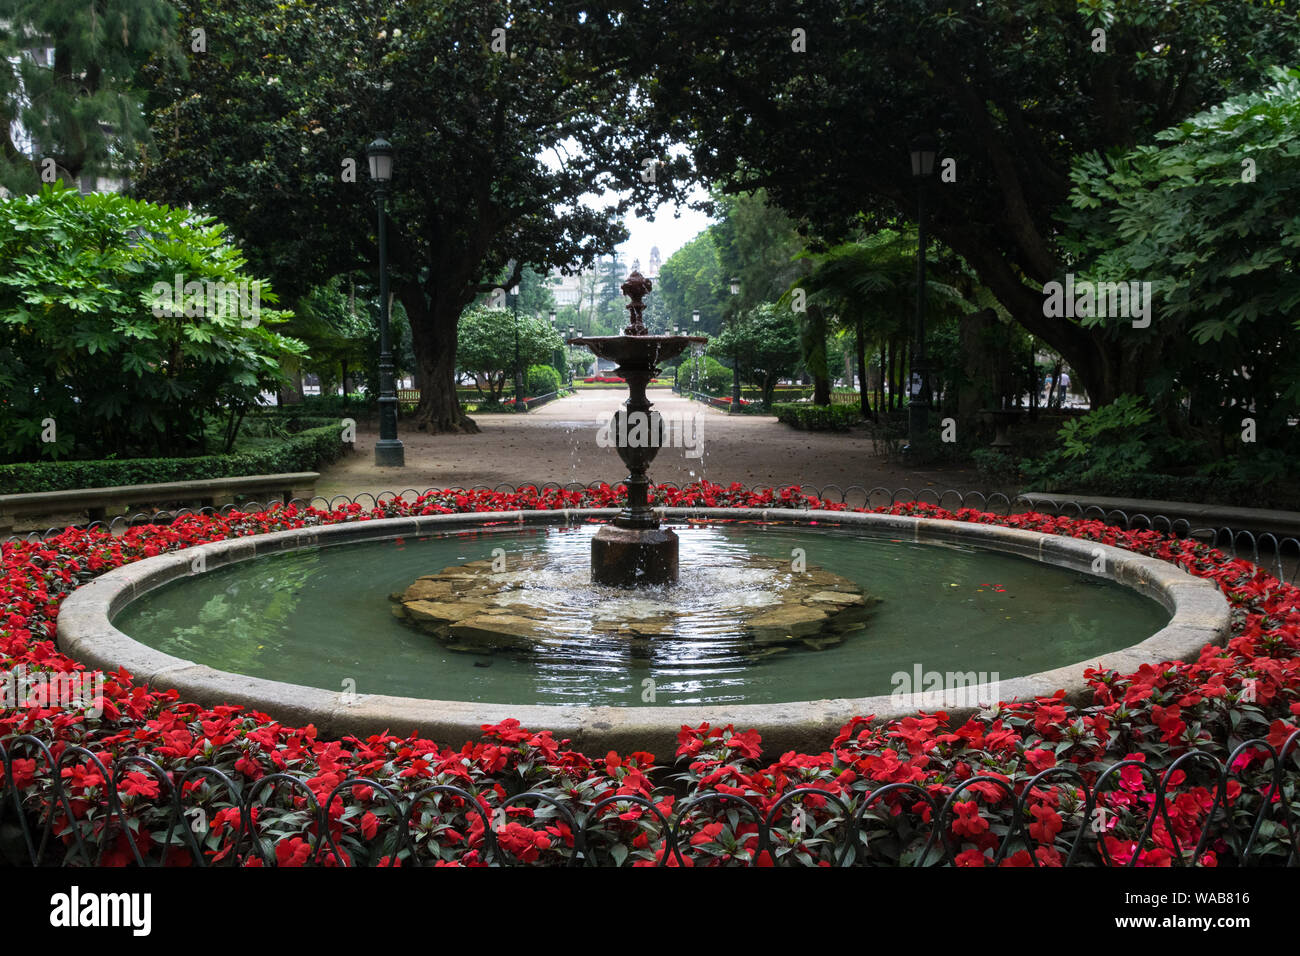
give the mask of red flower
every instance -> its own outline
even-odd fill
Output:
[[[969,838],[975,838],[989,830],[989,823],[981,816],[979,804],[974,801],[961,801],[953,805],[954,815],[952,829],[954,833]]]

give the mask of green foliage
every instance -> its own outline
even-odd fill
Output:
[[[706,229],[671,255],[664,261],[652,298],[657,299],[662,313],[670,326],[687,328],[690,334],[713,335],[721,328],[727,295],[727,279],[723,275],[712,230]],[[693,322],[693,310],[700,310],[700,322],[697,327]]]
[[[345,452],[340,421],[301,417],[291,421],[287,427],[301,429],[274,446],[255,452],[201,456],[190,458],[142,458],[0,464],[0,494],[37,492],[81,488],[91,488],[265,474],[275,474],[318,470],[337,460]]]
[[[520,371],[548,361],[562,344],[561,336],[549,325],[549,320],[522,314],[517,315],[511,310],[477,306],[466,310],[458,326],[458,361],[462,371],[476,376],[488,386],[484,397],[490,402],[499,402],[506,383],[513,383],[517,360]]]
[[[856,405],[839,405],[821,406],[797,403],[777,403],[771,407],[778,420],[799,430],[823,430],[846,431],[862,419],[860,412]]]
[[[688,363],[684,365],[681,374],[681,381],[701,392],[711,395],[729,395],[732,389],[733,377],[732,369],[724,365],[708,354],[697,359],[698,365]]]
[[[258,394],[280,384],[282,364],[303,353],[304,345],[273,330],[289,314],[266,306],[278,300],[267,284],[260,284],[260,312],[252,312],[254,284],[239,251],[227,242],[222,226],[182,210],[136,201],[117,194],[82,194],[59,187],[47,187],[37,195],[0,200],[0,388],[7,398],[0,408],[0,446],[10,458],[174,454],[201,447],[206,421],[223,416],[229,423],[227,449],[232,442],[239,417],[256,404]],[[218,282],[231,289],[243,283],[248,295],[212,295]],[[54,420],[58,443],[42,442],[43,422]],[[185,286],[181,302],[172,301],[178,275]]]
[[[149,135],[140,109],[139,70],[150,57],[177,61],[176,12],[165,0],[7,0],[0,15],[0,100],[0,183],[14,194],[39,192],[44,160],[54,160],[59,178],[72,186],[80,176],[122,177],[139,141],[146,141]],[[14,142],[16,128],[24,131],[31,142]],[[51,48],[52,60],[36,58]]]
[[[528,397],[538,397],[558,391],[562,384],[559,372],[553,367],[549,365],[533,365],[528,370],[526,380],[526,388]]]
[[[657,196],[683,194],[687,161],[670,158],[667,140],[645,134],[617,17],[592,15],[578,0],[512,6],[501,13],[507,50],[494,49],[490,11],[480,0],[411,0],[378,8],[367,0],[320,4],[297,0],[177,0],[182,30],[204,27],[211,53],[190,58],[187,75],[158,68],[150,104],[157,152],[139,186],[150,196],[182,196],[227,221],[288,294],[377,260],[374,198],[366,179],[365,145],[381,130],[395,148],[388,239],[393,293],[406,309],[422,379],[439,386],[423,389],[415,420],[432,431],[471,429],[454,398],[457,325],[463,312],[511,259],[537,268],[588,265],[627,237],[620,214]],[[652,183],[630,157],[665,157]],[[613,198],[604,209],[582,200],[608,186]],[[355,164],[356,182],[346,181],[345,159]]]
[[[1138,396],[1126,395],[1107,405],[1065,423],[1058,433],[1059,447],[1025,469],[1032,477],[1053,475],[1059,479],[1088,483],[1100,477],[1119,478],[1146,474],[1150,471],[1162,436],[1154,415]]]
[[[719,335],[708,344],[709,351],[739,363],[742,378],[762,389],[765,406],[771,404],[772,393],[779,378],[790,375],[800,361],[800,333],[791,309],[769,303],[763,303],[743,314],[736,320],[727,324]]]
[[[295,317],[286,324],[285,331],[306,343],[310,354],[301,363],[301,371],[317,374],[324,386],[331,388],[340,382],[346,368],[349,379],[369,376],[372,364],[377,392],[378,329],[375,302],[364,298],[358,302],[355,287],[349,288],[339,276],[322,285],[313,287],[297,304]],[[401,326],[396,314],[393,318],[396,333]]]
[[[1100,329],[1042,315],[1041,284],[1063,273],[1055,214],[1068,195],[1070,163],[1080,153],[1130,148],[1203,109],[1258,86],[1268,66],[1300,63],[1300,23],[1292,3],[1238,0],[1152,3],[1147,0],[1066,0],[1062,2],[911,0],[865,3],[854,0],[748,0],[743,9],[706,0],[679,0],[670,4],[629,4],[625,31],[652,81],[647,84],[654,107],[649,125],[687,145],[700,175],[727,192],[743,193],[760,187],[795,220],[814,224],[827,241],[850,238],[863,228],[876,229],[915,209],[916,185],[908,159],[909,145],[920,130],[936,133],[941,157],[955,161],[955,182],[930,185],[927,221],[932,234],[963,257],[1016,320],[1063,355],[1098,403],[1137,389],[1161,359]],[[773,24],[816,24],[804,51],[792,55],[790,31]],[[1091,50],[1095,27],[1106,28],[1106,52]]]
[[[1266,89],[1239,95],[1157,134],[1155,143],[1105,158],[1093,152],[1074,164],[1068,245],[1090,279],[1151,281],[1154,301],[1150,329],[1124,329],[1124,319],[1093,317],[1081,320],[1131,342],[1146,342],[1161,352],[1162,364],[1147,380],[1148,393],[1167,409],[1179,401],[1227,436],[1239,429],[1244,414],[1256,418],[1261,445],[1298,448],[1289,420],[1300,411],[1300,273],[1294,265],[1300,242],[1300,158],[1295,132],[1300,126],[1300,70],[1278,71]]]

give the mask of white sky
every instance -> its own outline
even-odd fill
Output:
[[[654,222],[632,215],[624,217],[624,224],[631,234],[629,240],[618,247],[619,256],[629,263],[635,258],[639,258],[643,268],[648,264],[651,246],[658,246],[663,261],[705,229],[713,220],[704,214],[686,206],[679,207],[665,205],[657,208]],[[707,194],[703,189],[697,189],[692,198],[706,198]],[[680,212],[680,218],[673,217],[676,212]]]

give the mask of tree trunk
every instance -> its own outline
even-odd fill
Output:
[[[888,392],[887,396],[888,408],[891,412],[897,409],[897,390],[895,378],[896,345],[892,342],[886,342],[888,370],[886,379]]]
[[[878,410],[885,410],[885,348],[882,342],[878,347],[878,372],[876,380],[876,406]]]
[[[410,322],[413,348],[417,365],[417,381],[420,387],[420,399],[413,416],[415,428],[433,433],[479,433],[478,425],[462,410],[455,386],[455,374],[458,319],[464,304],[438,294],[430,304],[420,285],[408,282],[401,285],[398,292]]]
[[[827,358],[826,340],[827,334],[825,313],[820,306],[809,306],[804,331],[805,366],[812,375],[814,388],[813,403],[819,406],[829,406],[831,402],[831,386]]]
[[[866,346],[863,320],[860,316],[857,322],[855,338],[855,350],[856,356],[858,385],[860,398],[860,413],[864,419],[871,418],[872,412],[867,389],[865,352]]]

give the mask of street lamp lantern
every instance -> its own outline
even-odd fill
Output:
[[[937,152],[937,145],[933,137],[926,133],[915,138],[910,145],[912,175],[917,178],[923,178],[932,176]]]
[[[371,179],[378,183],[388,183],[392,177],[394,152],[392,145],[386,140],[381,137],[372,141],[368,146],[366,151]]]
[[[740,280],[737,276],[730,279],[730,294],[734,296],[740,294]]]
[[[692,321],[693,325],[696,329],[698,335],[698,324],[700,320],[700,310],[696,309],[692,311]]]
[[[380,345],[379,368],[379,438],[375,447],[375,465],[382,467],[404,467],[404,446],[397,436],[397,399],[389,320],[389,286],[388,275],[385,202],[389,183],[392,177],[394,151],[392,145],[382,138],[375,138],[366,149],[372,181],[375,185],[377,213],[377,237],[379,260],[379,317]]]

